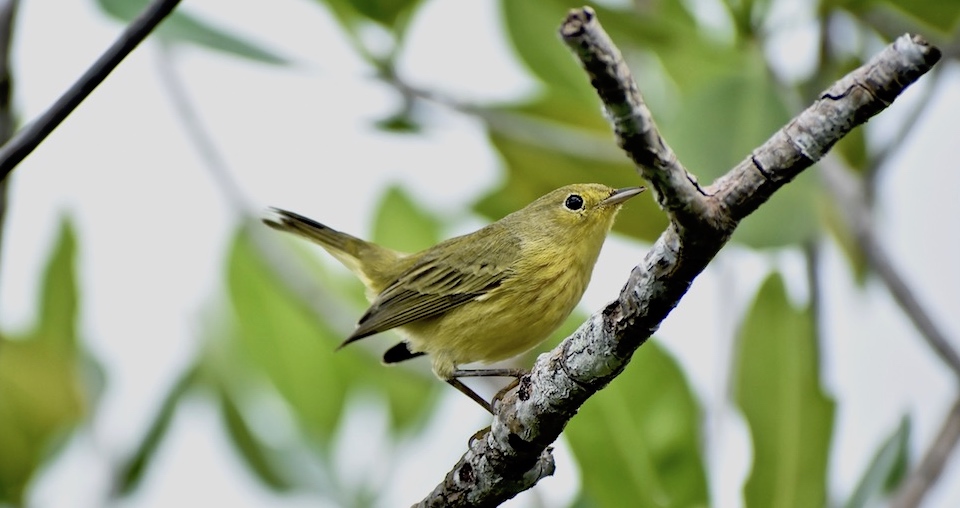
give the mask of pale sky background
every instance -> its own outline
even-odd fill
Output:
[[[38,279],[62,214],[70,214],[79,232],[82,332],[88,347],[106,368],[109,385],[92,425],[92,439],[75,438],[33,489],[33,507],[100,507],[110,461],[127,454],[139,440],[166,390],[200,345],[205,311],[222,298],[223,260],[236,218],[183,132],[157,76],[158,48],[149,42],[140,48],[14,173],[0,269],[0,328],[19,331],[33,323]],[[228,0],[190,0],[182,7],[255,39],[301,63],[288,69],[263,66],[193,48],[177,52],[176,64],[202,117],[251,203],[258,208],[281,205],[364,237],[385,186],[397,181],[435,212],[451,212],[497,185],[501,172],[498,156],[487,146],[480,123],[440,108],[431,108],[424,135],[400,136],[377,132],[370,124],[384,116],[398,100],[352,52],[325,11],[311,1],[232,2]],[[956,393],[956,385],[875,280],[862,291],[854,286],[844,260],[834,247],[827,251],[824,350],[825,386],[838,400],[830,478],[832,499],[845,500],[877,446],[907,413],[914,421],[911,449],[917,457],[932,438]],[[871,135],[883,136],[924,92],[937,94],[932,107],[884,173],[877,221],[885,244],[947,334],[960,338],[960,237],[957,233],[960,143],[942,143],[960,118],[960,74],[953,65],[935,91],[918,85],[868,126]],[[793,295],[802,301],[802,260],[798,254],[762,255],[728,247],[697,281],[657,335],[683,365],[708,413],[705,425],[714,505],[741,506],[740,489],[750,461],[749,437],[741,417],[721,402],[733,327],[769,266],[778,265],[791,276]],[[414,24],[400,70],[414,83],[470,101],[507,99],[536,91],[500,35],[495,3],[430,1]],[[280,497],[261,488],[232,451],[213,407],[197,396],[182,407],[141,488],[121,505],[131,508],[179,506],[320,506],[313,497]],[[409,505],[430,491],[465,449],[466,439],[489,420],[465,398],[450,389],[435,420],[416,438],[391,449],[382,433],[386,422],[371,401],[357,401],[338,454],[342,477],[359,484],[372,471],[384,472],[388,488],[381,506]],[[31,0],[22,4],[14,46],[15,103],[25,120],[36,117],[111,43],[122,27],[99,13],[91,1]],[[614,238],[605,248],[582,306],[592,312],[613,298],[646,247]],[[557,505],[572,499],[579,486],[578,471],[561,440],[557,473],[507,506]],[[787,61],[806,62],[812,33],[801,9],[773,46]],[[960,506],[960,468],[954,459],[925,506]],[[582,180],[594,180],[587,167]]]

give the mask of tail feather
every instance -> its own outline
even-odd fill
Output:
[[[356,258],[358,254],[358,245],[366,242],[357,238],[324,225],[314,220],[291,211],[275,208],[271,208],[274,217],[266,217],[261,220],[268,226],[274,229],[293,233],[322,245],[352,256]]]
[[[319,244],[345,266],[357,275],[364,283],[368,290],[377,293],[392,281],[392,270],[401,254],[331,228],[309,218],[287,210],[270,208],[272,215],[261,219],[265,224],[274,229],[295,234]]]

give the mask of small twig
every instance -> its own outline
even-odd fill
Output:
[[[197,113],[197,108],[191,99],[171,59],[172,47],[161,43],[157,58],[157,68],[161,84],[169,97],[176,113],[184,128],[187,139],[192,143],[210,174],[235,212],[243,213],[250,209],[248,202],[239,186],[233,177],[225,158],[220,151]]]
[[[0,148],[0,180],[5,180],[9,173],[28,155],[98,86],[129,53],[133,51],[170,12],[176,7],[180,0],[153,0],[123,32],[120,36],[72,86],[51,106],[39,117],[21,130],[8,142]]]
[[[930,489],[936,482],[942,473],[948,460],[960,441],[960,399],[957,399],[953,404],[939,432],[917,466],[903,482],[896,493],[890,506],[894,508],[913,508],[919,506]]]
[[[169,48],[162,46],[158,58],[158,70],[163,88],[168,94],[189,141],[194,147],[204,163],[203,167],[208,171],[234,212],[239,215],[254,247],[283,286],[297,296],[296,301],[318,319],[347,335],[353,330],[355,324],[346,318],[350,313],[344,312],[342,303],[325,292],[319,285],[311,283],[311,277],[305,276],[309,271],[302,260],[278,246],[278,236],[267,231],[256,215],[238,183],[233,177],[233,173],[209,132],[199,117],[186,89],[172,62]]]
[[[833,157],[827,157],[821,162],[822,177],[838,208],[873,270],[887,287],[894,299],[914,325],[928,345],[953,373],[956,378],[960,381],[960,355],[944,332],[937,326],[898,270],[876,235],[869,209],[866,204],[862,186],[857,180],[842,164]]]
[[[640,264],[632,272],[618,299],[593,316],[554,350],[539,356],[531,372],[498,403],[491,428],[471,441],[468,451],[419,506],[493,506],[527,489],[553,471],[554,463],[549,447],[583,403],[624,369],[634,353],[650,336],[679,301],[692,282],[731,236],[738,222],[765,202],[774,192],[819,159],[846,133],[887,107],[906,87],[928,71],[939,58],[939,51],[918,37],[903,36],[865,65],[835,83],[819,99],[724,176],[702,192],[692,177],[685,171],[660,137],[619,54],[589,8],[572,10],[560,32],[579,57],[611,117],[619,143],[641,168],[642,174],[655,185],[672,222]]]

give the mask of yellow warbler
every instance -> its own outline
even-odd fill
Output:
[[[529,350],[544,340],[565,320],[582,297],[605,238],[623,202],[645,190],[641,187],[617,189],[598,184],[573,184],[554,190],[523,208],[475,232],[441,242],[416,254],[405,254],[342,233],[293,212],[273,208],[274,216],[262,220],[273,229],[292,232],[318,243],[362,280],[372,305],[360,319],[355,331],[340,346],[397,327],[405,340],[385,352],[383,362],[394,363],[426,354],[431,356],[434,373],[492,413],[492,406],[457,378],[475,376],[521,376],[523,371],[512,369],[458,369],[461,364],[480,361],[486,363],[507,359]]]

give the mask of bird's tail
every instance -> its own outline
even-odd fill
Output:
[[[268,226],[277,230],[290,232],[319,244],[349,269],[360,277],[368,288],[379,291],[385,274],[401,254],[336,230],[304,216],[283,209],[271,208],[272,215],[261,220]]]

